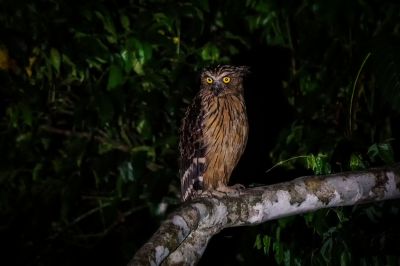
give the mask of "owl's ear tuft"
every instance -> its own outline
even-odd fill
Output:
[[[245,76],[251,73],[250,68],[249,66],[238,66],[237,68],[238,72],[242,75],[240,76]]]

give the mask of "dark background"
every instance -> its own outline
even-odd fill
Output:
[[[245,1],[91,1],[40,1],[2,0],[0,11],[0,243],[5,265],[125,265],[140,246],[148,240],[168,214],[180,205],[177,153],[178,129],[186,107],[198,90],[198,75],[204,66],[222,64],[249,65],[252,72],[245,81],[245,96],[250,126],[248,146],[230,181],[251,186],[281,182],[303,175],[326,174],[393,164],[399,161],[400,99],[400,5],[395,1],[310,1],[249,0]],[[400,265],[399,199],[387,202],[326,210],[270,222],[256,227],[226,229],[212,239],[200,263],[206,265]]]

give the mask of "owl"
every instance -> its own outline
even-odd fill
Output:
[[[228,193],[236,190],[242,185],[227,186],[232,172],[244,151],[248,136],[248,124],[245,103],[243,95],[243,79],[248,72],[248,66],[237,66],[223,65],[204,69],[201,74],[200,90],[187,110],[182,121],[179,144],[180,156],[180,173],[182,200],[187,201],[204,192],[217,192]]]

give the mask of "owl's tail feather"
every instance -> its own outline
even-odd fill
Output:
[[[181,186],[182,200],[185,201],[189,200],[193,198],[197,191],[201,191],[204,189],[203,176],[205,169],[205,157],[194,157],[192,162],[185,171],[185,172],[181,174]]]

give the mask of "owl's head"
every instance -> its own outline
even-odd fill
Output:
[[[219,65],[215,67],[211,67],[204,69],[201,75],[201,88],[209,90],[216,96],[221,96],[232,93],[241,93],[243,90],[243,78],[249,71],[249,67],[245,66]]]

